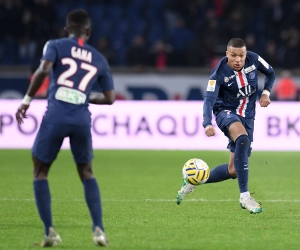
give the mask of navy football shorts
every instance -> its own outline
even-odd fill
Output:
[[[253,140],[254,124],[254,119],[252,118],[247,118],[247,119],[227,110],[221,110],[216,116],[216,122],[218,126],[225,135],[229,140],[227,147],[230,151],[231,152],[235,152],[235,142],[231,140],[229,133],[229,127],[232,123],[236,122],[240,122],[245,128],[248,134],[251,143],[248,152],[248,157],[250,157],[251,153]]]
[[[90,126],[81,126],[66,124],[62,124],[48,123],[43,121],[36,136],[32,150],[32,154],[38,159],[43,162],[47,164],[51,164],[56,158],[65,137],[69,137],[71,150],[73,155],[73,158],[76,163],[81,164],[87,163],[93,159],[92,139],[91,136]]]

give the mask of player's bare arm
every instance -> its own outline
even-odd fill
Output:
[[[42,84],[44,80],[49,74],[52,68],[53,64],[51,61],[47,60],[42,60],[40,65],[38,69],[36,70],[34,74],[31,82],[27,91],[27,95],[33,97],[39,88]]]
[[[52,68],[52,62],[47,60],[43,60],[40,65],[38,69],[36,70],[34,74],[31,82],[29,86],[26,94],[22,102],[15,115],[17,120],[19,124],[22,124],[24,118],[27,118],[26,113],[26,112],[29,107],[30,102],[37,91],[42,84],[45,78],[50,72]]]
[[[94,92],[90,94],[89,99],[89,103],[94,104],[101,105],[105,104],[110,105],[114,103],[115,99],[115,92],[113,90],[109,90],[109,91],[98,92]]]

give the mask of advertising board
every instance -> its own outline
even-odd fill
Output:
[[[216,136],[208,138],[205,134],[202,125],[202,115],[203,101],[117,101],[112,105],[89,105],[92,116],[92,125],[93,145],[95,149],[128,149],[181,150],[226,150],[227,143],[227,139],[216,126]],[[280,151],[300,151],[300,106],[299,102],[273,102],[268,108],[261,108],[257,102],[257,113],[255,123],[255,128],[253,150]],[[0,100],[0,148],[31,148],[36,134],[47,106],[46,100],[33,100],[27,114],[29,116],[22,125],[18,125],[15,119],[15,113],[20,104],[21,100]],[[64,141],[62,148],[70,148],[67,137]]]

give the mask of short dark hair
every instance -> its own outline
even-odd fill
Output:
[[[68,13],[66,20],[66,22],[67,26],[71,28],[80,30],[81,29],[89,27],[91,24],[91,22],[89,14],[83,9],[77,9]]]
[[[246,44],[243,39],[239,38],[233,38],[228,42],[227,47],[231,47],[238,48],[246,47]]]

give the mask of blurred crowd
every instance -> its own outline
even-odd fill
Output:
[[[186,0],[23,0],[0,0],[0,65],[29,65],[33,67],[38,64],[46,40],[65,36],[64,28],[65,16],[71,9],[83,7],[91,14],[93,25],[93,33],[90,43],[102,52],[112,66],[134,66],[138,70],[148,66],[163,70],[168,67],[212,67],[225,53],[227,41],[234,37],[239,37],[245,40],[249,50],[255,51],[274,67],[291,70],[300,67],[300,0]]]

